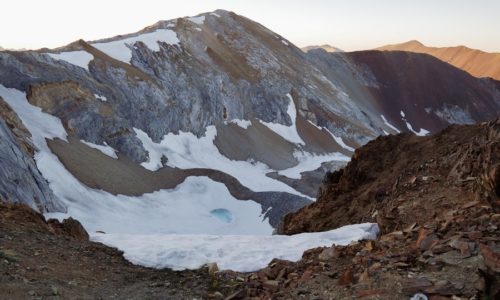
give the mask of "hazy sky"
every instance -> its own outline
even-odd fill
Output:
[[[0,46],[7,48],[34,48],[62,46],[78,39],[93,40],[137,31],[160,20],[164,20],[211,11],[219,8],[233,11],[257,21],[288,39],[299,46],[327,43],[346,50],[359,50],[416,39],[428,45],[438,46],[465,45],[487,51],[500,52],[500,0],[347,0],[343,1],[327,0],[177,0],[173,1],[165,0],[120,0],[2,0],[0,23]]]

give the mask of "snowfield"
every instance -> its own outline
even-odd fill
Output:
[[[52,53],[46,53],[46,54],[54,59],[58,60],[62,60],[85,69],[85,70],[89,71],[88,66],[89,62],[94,59],[93,55],[85,51],[81,50],[82,51],[73,51],[57,53],[56,54]]]
[[[346,162],[350,161],[350,158],[340,153],[334,153],[321,155],[317,155],[305,152],[297,151],[299,152],[294,152],[294,155],[299,162],[296,166],[278,172],[279,175],[282,175],[292,179],[301,179],[302,176],[301,173],[318,169],[324,162],[337,161],[341,161]]]
[[[248,272],[264,268],[274,258],[295,261],[300,260],[304,251],[312,248],[336,245],[345,245],[361,239],[375,239],[379,231],[377,224],[365,223],[366,224],[350,225],[326,232],[306,233],[289,236],[279,235],[264,236],[244,235],[233,236],[229,235],[216,236],[212,235],[137,235],[99,234],[92,237],[93,240],[115,247],[123,251],[126,259],[135,264],[156,268],[171,268],[175,270],[196,269],[207,263],[216,262],[221,270],[230,269],[235,271]]]
[[[383,120],[384,124],[397,133],[401,133],[401,131],[394,126],[388,122],[384,116],[385,115],[380,115],[382,120]]]
[[[405,114],[403,111],[400,111],[400,114],[408,129],[412,132],[418,136],[425,136],[429,134],[430,132],[427,130],[423,128],[421,128],[418,132],[414,130],[412,125],[407,121]]]
[[[159,29],[149,33],[144,33],[137,36],[119,40],[108,42],[95,43],[91,45],[111,57],[126,63],[129,64],[132,57],[132,52],[129,47],[133,46],[137,42],[142,42],[150,49],[156,52],[160,50],[159,42],[164,42],[173,45],[178,45],[180,42],[175,31],[168,29]]]
[[[104,141],[104,145],[98,145],[93,143],[87,142],[83,140],[79,140],[83,143],[90,147],[100,151],[101,152],[106,155],[111,157],[115,159],[118,159],[116,152],[116,150],[115,150],[105,142]]]
[[[162,166],[161,158],[164,154],[168,159],[167,165],[173,167],[184,169],[197,168],[203,168],[219,170],[232,176],[238,179],[241,184],[256,192],[273,191],[286,192],[309,198],[291,187],[280,181],[271,178],[265,175],[274,171],[264,164],[260,162],[240,161],[232,160],[221,154],[213,142],[217,133],[216,126],[208,126],[206,130],[205,135],[199,138],[195,135],[189,132],[179,132],[179,134],[170,133],[164,136],[160,143],[154,143],[150,137],[143,131],[135,128],[134,129],[138,137],[149,154],[149,161],[142,164],[144,167],[153,171],[157,170]]]
[[[297,114],[295,105],[292,97],[290,94],[286,94],[290,101],[287,109],[287,113],[292,121],[292,126],[287,126],[277,123],[267,122],[261,121],[261,123],[282,137],[286,140],[292,143],[303,145],[306,145],[300,136],[297,131],[296,124],[296,114]]]

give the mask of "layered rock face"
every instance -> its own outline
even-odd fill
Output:
[[[206,175],[212,171],[197,171],[192,169],[215,169],[208,163],[176,164],[172,152],[187,158],[192,149],[184,143],[184,148],[172,150],[169,138],[191,133],[199,139],[214,134],[209,152],[218,152],[231,161],[250,162],[254,165],[266,164],[265,180],[271,177],[291,188],[272,189],[252,187],[235,173],[219,169],[235,178],[244,187],[253,191],[241,199],[254,198],[280,212],[276,218],[305,204],[313,198],[324,168],[317,169],[321,164],[336,167],[343,165],[353,149],[381,135],[403,131],[421,134],[432,133],[451,123],[472,123],[491,119],[500,113],[500,95],[498,82],[478,80],[447,65],[420,55],[409,56],[387,53],[328,53],[322,50],[313,50],[305,53],[281,36],[246,18],[227,11],[220,10],[193,17],[159,22],[139,32],[98,41],[79,41],[59,49],[32,51],[0,51],[0,85],[5,89],[14,89],[23,93],[31,104],[60,119],[70,140],[49,142],[49,146],[73,176],[88,186],[114,194],[134,196],[176,186],[185,176]],[[344,158],[329,164],[326,158],[313,167],[302,169],[307,158],[339,152]],[[116,151],[118,159],[97,155],[88,143]],[[63,210],[46,197],[31,195],[53,210]],[[143,165],[155,173],[130,181]],[[26,172],[30,168],[9,158],[13,168]],[[167,167],[186,169],[184,177],[168,171]],[[19,195],[8,199],[17,202],[30,200]],[[106,172],[96,173],[100,166],[106,166]],[[163,181],[165,172],[174,180]],[[256,197],[252,192],[271,192]],[[229,186],[232,177],[222,182]]]
[[[54,211],[64,211],[65,207],[60,203],[53,194],[47,182],[39,171],[33,158],[35,150],[30,141],[30,135],[17,116],[0,96],[0,158],[1,162],[0,175],[0,201],[4,201],[16,203],[24,203],[28,205],[32,208],[41,212]]]

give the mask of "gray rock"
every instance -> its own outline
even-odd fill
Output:
[[[43,177],[37,168],[34,160],[29,154],[23,151],[19,140],[13,133],[5,121],[1,116],[5,111],[6,105],[0,97],[0,106],[3,110],[0,115],[0,201],[5,201],[13,203],[21,203],[26,204],[38,211],[45,212],[65,211],[65,207],[58,201],[52,192],[47,181]]]

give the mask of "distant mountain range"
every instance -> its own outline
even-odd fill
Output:
[[[416,40],[412,40],[404,43],[383,46],[375,49],[377,50],[398,51],[405,51],[428,54],[436,57],[456,67],[466,71],[476,77],[490,77],[500,81],[500,53],[490,53],[479,50],[469,48],[464,46],[446,47],[439,48],[437,47],[429,47]]]
[[[328,52],[332,52],[330,53],[337,52],[344,52],[342,49],[326,44],[322,45],[316,45],[308,46],[301,48],[303,51],[307,53],[309,51],[315,49],[322,49]]]

